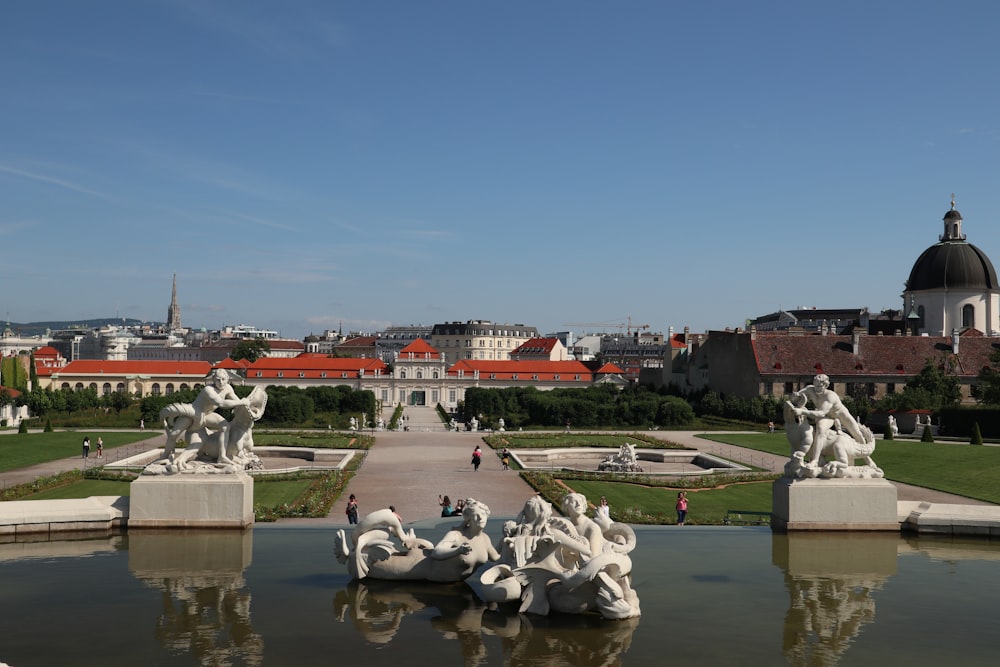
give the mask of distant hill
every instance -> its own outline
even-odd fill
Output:
[[[66,321],[49,321],[26,323],[17,323],[11,322],[6,324],[15,333],[24,336],[43,336],[50,330],[79,328],[86,329],[96,329],[109,324],[121,326],[136,326],[149,323],[142,320],[130,318],[97,318],[97,319]]]

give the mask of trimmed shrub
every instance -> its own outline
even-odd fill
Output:
[[[980,428],[978,422],[973,422],[972,429],[972,435],[970,439],[970,445],[983,445],[984,443]]]
[[[929,424],[923,430],[920,441],[926,443],[934,443],[933,433]]]

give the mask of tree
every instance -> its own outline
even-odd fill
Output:
[[[924,366],[918,374],[908,379],[902,393],[888,395],[877,405],[882,411],[923,409],[936,411],[942,408],[956,405],[962,400],[958,377],[951,372],[951,361],[945,360],[939,364],[928,358]]]
[[[980,427],[977,420],[976,422],[973,422],[972,428],[972,432],[970,440],[970,445],[983,445],[984,443]]]
[[[978,375],[978,383],[977,399],[982,403],[994,405],[1000,404],[1000,350],[994,350],[989,356],[990,366],[982,369]]]
[[[266,340],[259,338],[254,339],[246,339],[239,342],[232,350],[229,356],[234,360],[240,360],[244,359],[252,363],[265,356],[271,349],[269,344]]]

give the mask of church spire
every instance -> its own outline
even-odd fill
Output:
[[[177,299],[176,276],[174,272],[173,277],[172,296],[170,306],[168,307],[167,320],[167,324],[168,330],[173,331],[182,329],[180,309]]]

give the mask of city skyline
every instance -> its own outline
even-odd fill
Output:
[[[0,148],[0,243],[5,247],[0,314],[14,322],[122,317],[163,321],[175,272],[184,326],[213,329],[245,323],[298,339],[328,329],[370,331],[399,326],[479,319],[536,326],[540,333],[589,329],[576,323],[649,325],[651,331],[724,329],[769,312],[800,307],[900,309],[904,281],[920,252],[936,242],[953,192],[969,242],[1000,257],[997,91],[989,84],[998,49],[991,35],[1000,7],[975,2],[912,2],[906,8],[850,1],[833,6],[725,1],[696,6],[640,0],[623,5],[593,2],[423,3],[203,3],[184,0],[82,3],[48,0],[4,7],[0,44],[7,98]]]

